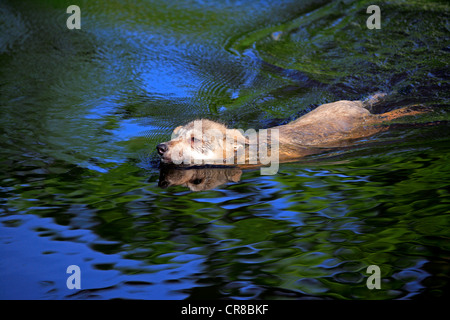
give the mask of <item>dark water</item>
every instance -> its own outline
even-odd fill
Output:
[[[214,3],[198,1],[122,1],[95,2],[77,1],[81,11],[81,30],[66,29],[66,1],[1,1],[0,11],[0,299],[107,299],[114,298],[169,299],[201,298],[268,299],[378,299],[443,298],[449,295],[450,215],[449,55],[449,6],[447,1],[393,1],[381,4],[381,30],[366,28],[368,1],[222,1]],[[172,128],[198,117],[217,119],[237,128],[261,128],[289,121],[320,104],[341,99],[361,99],[379,90],[390,94],[378,113],[415,103],[432,107],[432,112],[413,120],[421,126],[398,125],[394,130],[380,134],[358,147],[330,152],[298,163],[282,164],[276,176],[261,176],[258,170],[211,173],[222,177],[218,186],[211,182],[211,189],[195,193],[185,186],[159,187],[174,172],[159,172],[154,150],[157,143],[169,139]],[[66,288],[67,266],[78,265],[81,270],[81,290]],[[366,283],[370,264],[380,267],[381,289],[368,290]],[[205,171],[192,173],[205,177]]]

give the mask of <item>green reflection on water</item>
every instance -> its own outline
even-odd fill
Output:
[[[25,2],[1,4],[0,72],[2,76],[0,102],[0,214],[3,228],[22,230],[25,215],[40,217],[41,225],[25,232],[66,244],[77,243],[102,254],[114,257],[115,261],[92,262],[92,269],[129,276],[151,292],[154,284],[144,276],[157,273],[161,284],[159,290],[194,298],[289,298],[388,299],[420,296],[431,298],[447,295],[449,236],[449,133],[447,124],[416,128],[405,126],[379,135],[354,149],[337,151],[302,162],[282,165],[277,175],[262,178],[258,171],[244,171],[240,181],[196,194],[181,186],[164,189],[157,188],[158,174],[152,153],[157,143],[167,140],[173,127],[197,117],[216,118],[242,129],[265,127],[287,121],[323,103],[341,99],[358,99],[379,90],[390,92],[389,103],[379,112],[413,103],[433,105],[434,111],[416,122],[448,121],[448,4],[443,1],[393,1],[382,5],[382,30],[365,29],[367,1],[277,2],[240,2],[233,5],[190,2],[133,1],[128,6],[114,0],[103,4],[80,1],[83,19],[81,32],[65,30],[65,1]],[[381,267],[382,290],[367,290],[367,267],[374,264]],[[36,269],[47,265],[48,256],[64,257],[55,246],[44,250],[36,262]],[[116,286],[117,297],[126,296],[128,286],[121,283]],[[71,255],[89,261],[84,250]],[[184,289],[173,289],[172,283],[187,283]],[[184,275],[163,273],[183,269]],[[1,243],[15,249],[16,243]],[[129,266],[128,260],[140,262]]]

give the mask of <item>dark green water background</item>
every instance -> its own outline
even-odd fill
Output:
[[[81,30],[67,30],[67,1],[0,1],[0,299],[106,299],[113,298],[168,299],[202,298],[271,299],[327,298],[338,299],[385,299],[442,298],[449,295],[450,212],[449,55],[449,1],[216,1],[76,1],[81,9]],[[157,143],[168,140],[174,127],[200,116],[221,121],[238,128],[262,128],[291,120],[321,104],[342,99],[361,99],[379,90],[390,94],[378,113],[415,103],[432,107],[434,111],[413,121],[420,123],[435,122],[435,126],[399,126],[394,130],[377,135],[360,147],[336,151],[298,163],[282,164],[276,176],[261,176],[259,171],[244,171],[239,181],[196,193],[183,186],[158,188],[159,173],[154,152]],[[373,3],[381,7],[381,29],[368,30],[366,8]],[[66,286],[68,265],[81,267],[81,290],[69,290]],[[369,290],[366,285],[369,264],[381,267],[381,289]]]

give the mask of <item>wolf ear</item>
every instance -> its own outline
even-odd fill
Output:
[[[179,130],[184,126],[179,125],[181,126],[179,126],[174,129],[172,134],[174,135],[178,134]]]

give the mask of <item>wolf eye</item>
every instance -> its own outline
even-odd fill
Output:
[[[200,142],[201,140],[195,137],[196,136],[191,136],[191,145],[193,146],[195,144]]]

